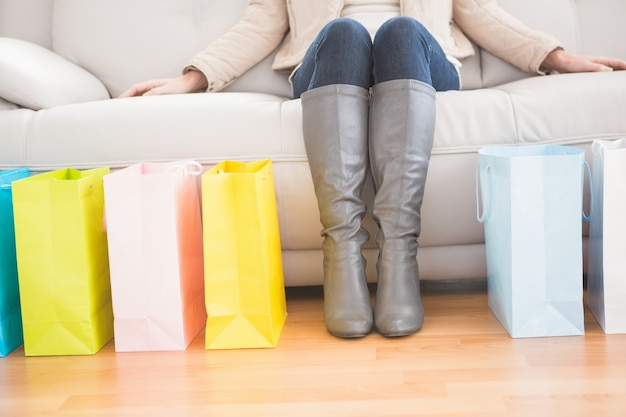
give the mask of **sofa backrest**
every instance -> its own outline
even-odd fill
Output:
[[[188,59],[239,20],[248,0],[0,0],[0,36],[16,37],[40,44],[90,71],[103,81],[112,96],[116,96],[133,83],[152,78],[177,76]],[[626,48],[610,34],[610,24],[619,24],[626,11],[626,2],[619,0],[499,0],[499,4],[529,26],[552,33],[571,51],[612,55],[626,58]],[[465,61],[463,69],[463,87],[469,89],[492,86],[528,76],[485,51],[477,49],[476,56]],[[289,96],[290,90],[286,75],[271,72],[271,55],[229,87],[229,91],[254,91]]]
[[[0,0],[0,36],[18,38],[42,45],[47,48],[52,49],[51,26],[52,28],[52,12],[53,0]]]

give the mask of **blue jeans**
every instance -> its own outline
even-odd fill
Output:
[[[395,17],[384,23],[377,32],[373,42],[369,33],[358,21],[346,18],[338,18],[328,23],[321,31],[309,48],[300,67],[292,78],[294,98],[299,98],[302,93],[313,88],[336,84],[350,84],[366,89],[378,83],[398,79],[413,79],[432,85],[437,91],[456,90],[460,89],[460,82],[456,68],[447,58],[439,44],[423,25],[415,19],[407,17]]]

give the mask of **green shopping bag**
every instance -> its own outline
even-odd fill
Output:
[[[94,354],[113,338],[113,320],[106,233],[103,225],[104,209],[103,176],[109,173],[109,167],[90,170],[80,171],[72,169],[62,169],[37,175],[14,183],[13,188],[17,260],[24,335],[24,348],[26,356]]]

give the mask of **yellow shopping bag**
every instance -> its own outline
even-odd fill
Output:
[[[13,183],[13,196],[18,274],[24,333],[24,348],[26,356],[94,354],[113,338],[113,321],[106,234],[103,223],[104,205],[103,176],[109,173],[109,167],[90,170],[80,171],[72,169],[61,169],[33,176]]]
[[[203,227],[205,278],[205,298],[208,317],[206,328],[206,349],[249,348],[276,347],[287,314],[275,190],[271,159],[247,163],[224,161],[202,175]]]

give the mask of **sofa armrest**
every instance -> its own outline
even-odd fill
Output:
[[[105,86],[91,73],[49,50],[36,44],[13,38],[0,37],[0,97],[17,105],[35,110],[43,109],[61,105],[91,101],[109,99],[110,96]]]

